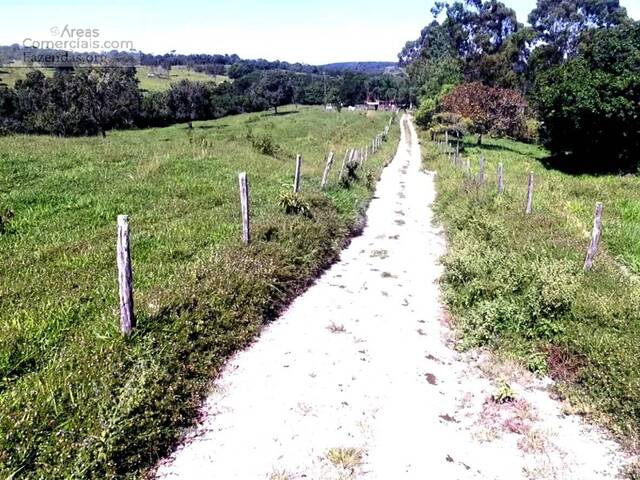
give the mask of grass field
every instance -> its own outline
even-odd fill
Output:
[[[640,429],[640,233],[640,178],[636,176],[572,176],[544,167],[546,152],[538,147],[506,140],[487,139],[482,147],[475,146],[474,139],[468,137],[463,156],[471,158],[476,181],[466,178],[463,170],[455,168],[423,135],[426,168],[438,170],[437,214],[447,229],[450,249],[444,261],[446,269],[443,281],[448,305],[460,331],[463,346],[491,346],[507,357],[516,357],[534,371],[547,372],[560,382],[559,393],[569,398],[577,412],[588,414],[606,423],[625,438],[630,446],[637,449]],[[582,268],[592,226],[596,201],[604,201],[603,242],[594,270],[585,274]],[[528,171],[535,173],[533,215],[523,215]],[[496,168],[499,162],[504,163],[506,192],[501,196],[497,194]],[[477,181],[479,155],[486,157],[487,182],[480,186]]]
[[[168,90],[171,84],[184,80],[220,83],[230,78],[224,76],[213,76],[178,66],[174,66],[170,72],[169,78],[149,78],[148,75],[151,71],[150,67],[142,66],[137,68],[137,76],[140,83],[139,85],[141,89],[149,91],[161,91]]]
[[[0,239],[0,478],[104,478],[132,476],[153,463],[175,439],[179,428],[189,424],[211,376],[229,354],[244,345],[335,257],[371,195],[371,184],[394,151],[400,131],[395,124],[381,152],[366,163],[360,179],[347,188],[339,187],[336,176],[346,147],[365,145],[387,123],[390,113],[330,113],[313,107],[278,115],[257,113],[195,123],[191,133],[183,124],[161,129],[110,132],[106,138],[59,138],[40,136],[12,136],[0,138],[0,213],[9,207],[15,215]],[[115,258],[115,219],[118,214],[130,214],[137,319],[140,325],[132,339],[123,339],[118,330]],[[296,152],[303,155],[302,198],[313,216],[286,215],[279,203],[280,193],[291,189]],[[237,172],[249,173],[254,242],[248,247],[241,246]],[[322,194],[318,187],[328,150],[338,152],[329,190]],[[249,130],[253,138],[268,139],[279,153],[277,158],[258,153],[248,140]]]
[[[171,84],[184,80],[221,83],[222,81],[229,80],[227,76],[212,76],[205,73],[201,73],[179,66],[174,66],[170,72],[169,78],[159,78],[155,77],[151,78],[147,75],[152,72],[149,67],[141,66],[137,68],[137,76],[140,89],[147,91],[163,91],[169,89]],[[26,78],[27,73],[37,68],[28,68],[0,67],[0,80],[12,88],[17,80]],[[51,68],[38,68],[47,76],[52,76],[55,71]]]

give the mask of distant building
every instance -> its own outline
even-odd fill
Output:
[[[378,110],[380,106],[380,102],[376,100],[374,101],[369,101],[369,100],[365,102],[365,106],[367,110]]]

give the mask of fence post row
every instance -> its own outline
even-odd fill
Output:
[[[250,221],[249,198],[249,186],[246,172],[241,172],[239,175],[240,197],[241,204],[242,224],[242,240],[245,245],[249,245],[250,241]]]
[[[121,332],[128,337],[132,332],[136,325],[134,313],[133,296],[133,282],[130,247],[130,233],[128,215],[117,215],[117,261],[119,292],[120,314],[120,322]]]
[[[293,190],[294,194],[299,192],[300,189],[301,173],[302,156],[298,154],[296,157],[295,175],[294,179],[294,183]]]
[[[587,251],[585,259],[584,268],[585,271],[589,271],[593,266],[595,257],[597,253],[602,234],[602,219],[603,203],[597,201],[595,209],[594,220],[591,239]]]
[[[529,175],[528,184],[527,199],[526,203],[525,214],[531,214],[532,212],[533,196],[534,180],[534,176],[533,172],[530,172]]]

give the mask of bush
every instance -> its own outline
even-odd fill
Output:
[[[534,94],[542,121],[542,137],[545,144],[557,158],[561,166],[575,170],[636,171],[639,165],[638,154],[640,150],[640,130],[637,125],[640,112],[640,24],[632,27],[623,27],[596,32],[578,57],[541,74],[537,80]]]
[[[287,215],[302,215],[308,218],[312,218],[313,217],[309,203],[302,199],[299,194],[291,192],[281,192],[279,198],[279,205]]]
[[[421,100],[420,105],[416,112],[415,116],[415,120],[416,124],[422,127],[427,128],[431,125],[432,121],[437,109],[437,103],[435,99],[430,98],[426,98]]]
[[[276,158],[280,158],[282,155],[282,149],[269,134],[255,135],[250,131],[247,134],[247,138],[255,150],[264,155],[270,156]]]
[[[3,208],[5,209],[0,208],[0,235],[8,232],[10,227],[10,223],[14,216],[14,214],[12,210],[8,208]]]

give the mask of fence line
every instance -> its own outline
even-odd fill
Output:
[[[602,236],[603,229],[602,220],[602,214],[604,206],[602,202],[597,202],[595,208],[593,224],[590,241],[586,252],[583,270],[588,271],[593,268],[596,256],[598,252]],[[445,142],[442,141],[442,134],[437,134],[432,136],[432,140],[441,154],[446,155],[448,160],[451,160],[452,153],[454,154],[452,145],[448,141],[448,132],[444,131]],[[525,215],[531,215],[533,211],[534,179],[534,171],[529,171],[527,179],[527,191],[524,211]],[[497,166],[497,191],[498,195],[502,195],[505,190],[504,175],[504,165],[501,161]],[[485,182],[485,158],[481,155],[479,159],[480,168],[477,181],[480,186]],[[467,158],[464,173],[464,178],[472,178],[470,159]],[[459,149],[456,145],[455,158],[451,163],[457,168],[462,168],[463,164],[462,160],[457,158]]]

